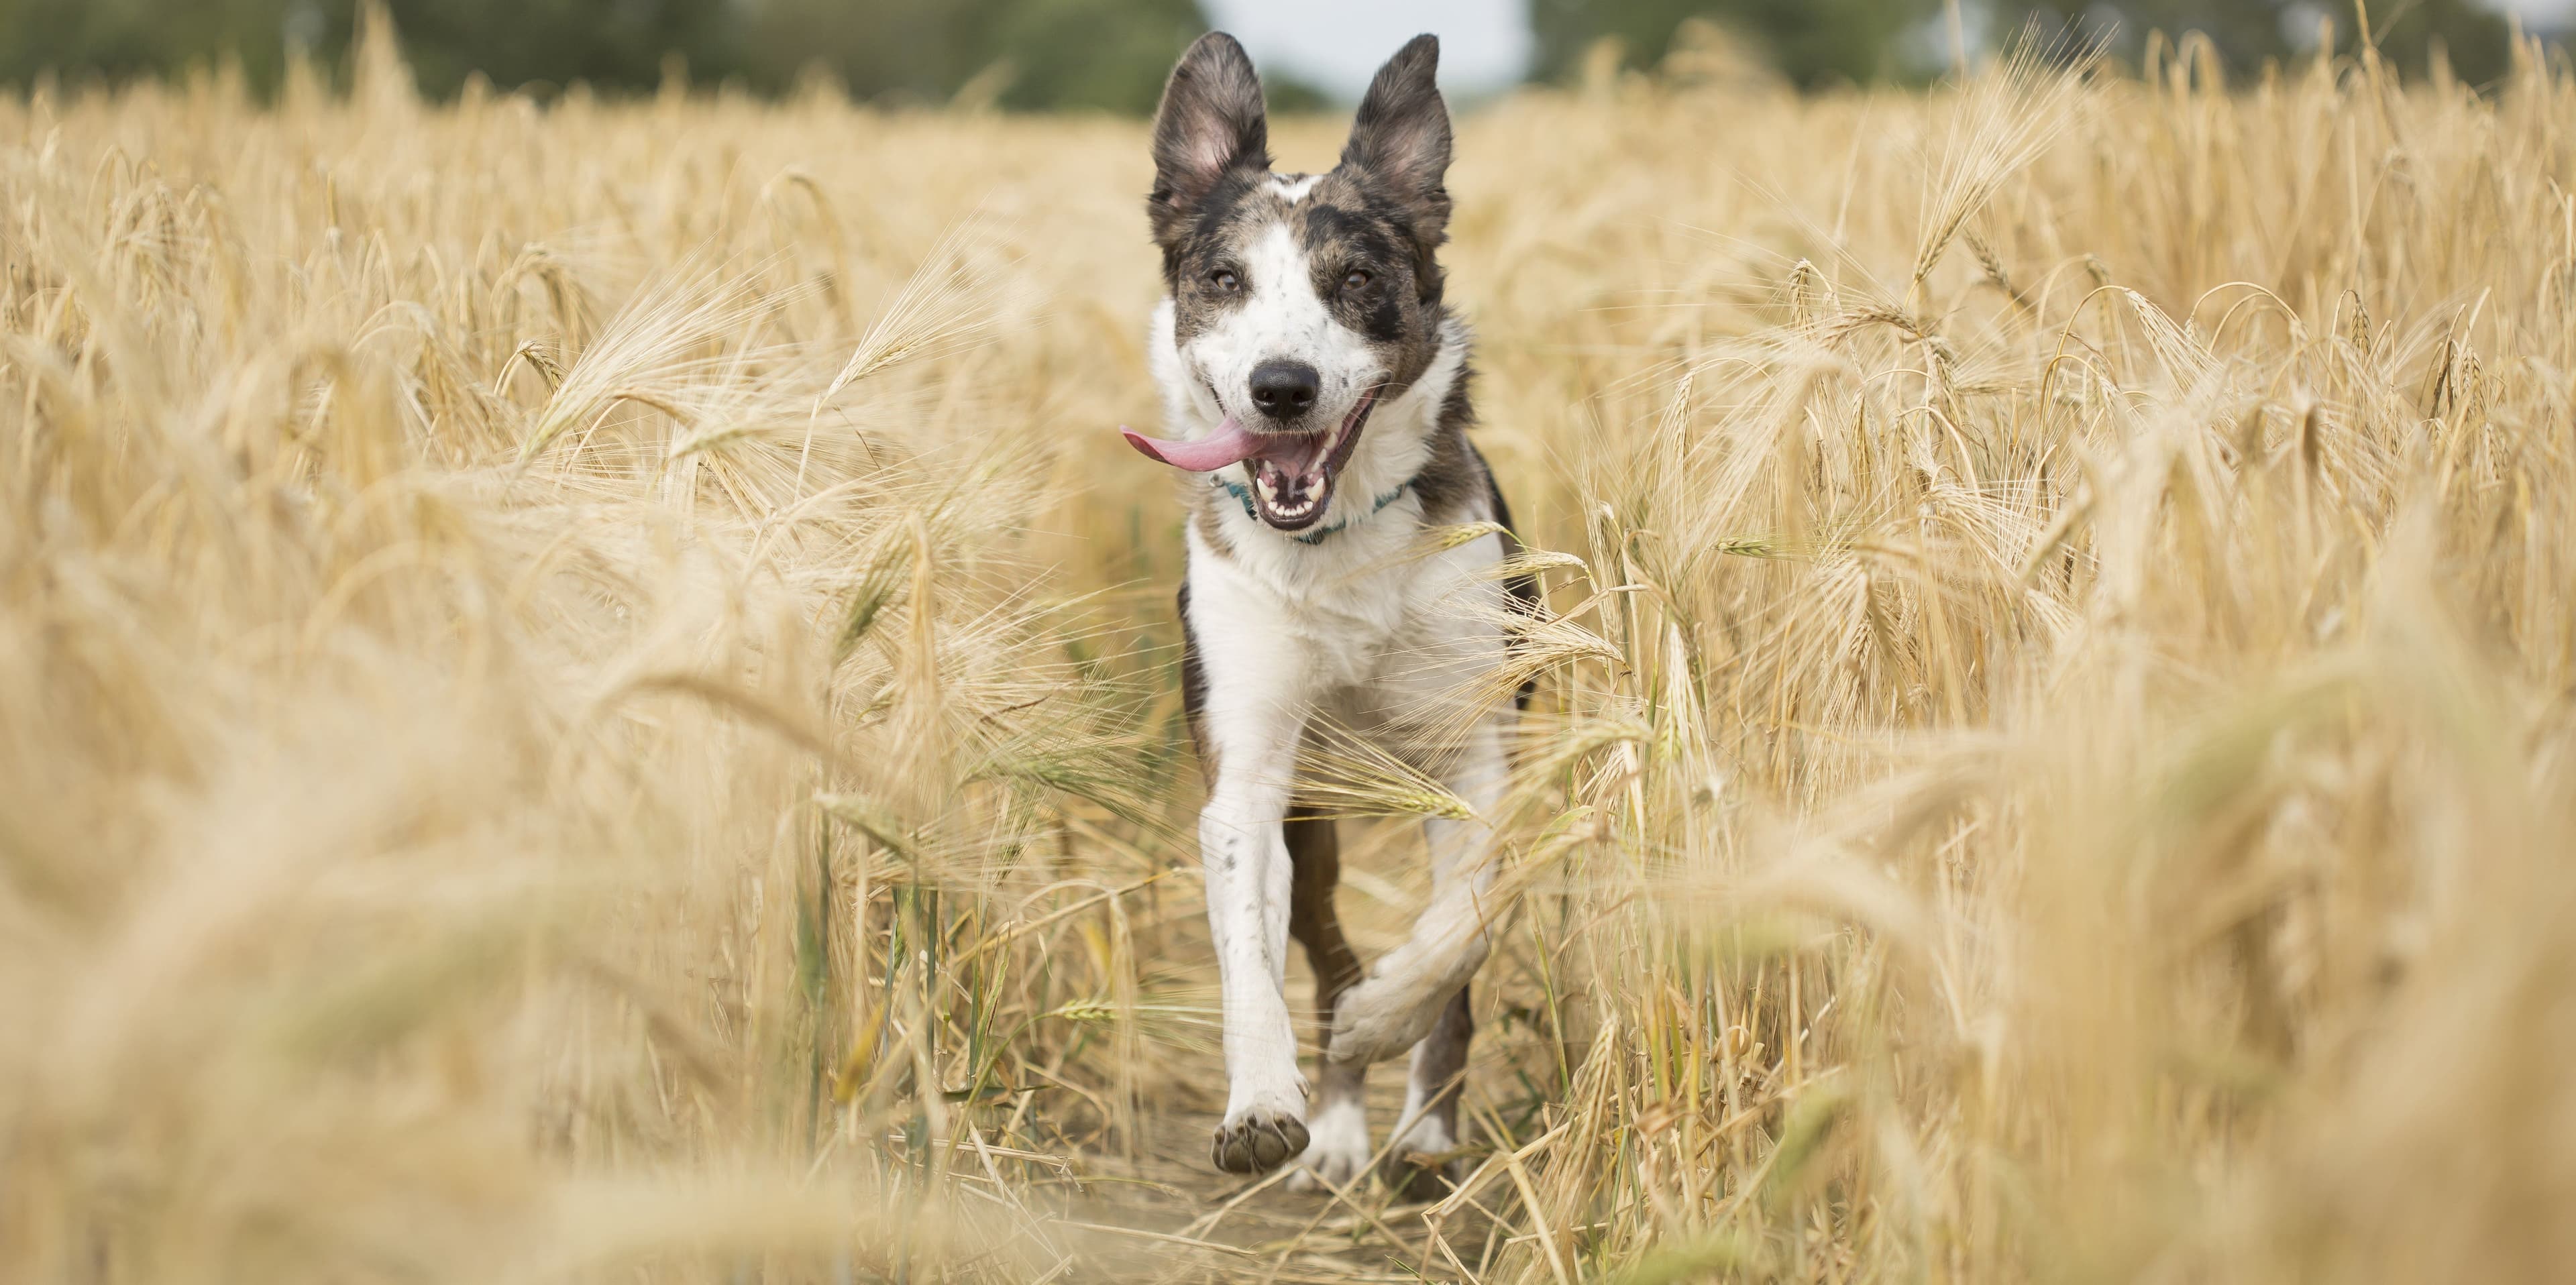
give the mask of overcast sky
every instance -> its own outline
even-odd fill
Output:
[[[1504,87],[1521,77],[1532,53],[1523,0],[1306,0],[1292,4],[1274,0],[1202,0],[1206,11],[1219,27],[1238,36],[1261,68],[1278,67],[1343,98],[1356,101],[1377,65],[1414,34],[1431,30],[1442,38],[1441,82],[1451,93],[1468,94]],[[2520,12],[2536,23],[2563,25],[2576,16],[2576,0],[2485,0],[2497,8]]]
[[[1429,30],[1442,41],[1440,79],[1446,91],[1469,94],[1505,86],[1522,77],[1532,52],[1526,21],[1526,0],[1306,0],[1294,4],[1273,0],[1203,0],[1204,9],[1217,26],[1239,38],[1260,68],[1278,67],[1350,101],[1360,97],[1376,67],[1412,36]]]

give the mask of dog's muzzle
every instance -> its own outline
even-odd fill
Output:
[[[1190,441],[1154,439],[1122,427],[1122,432],[1133,448],[1157,461],[1192,472],[1214,472],[1240,463],[1248,466],[1257,516],[1277,530],[1295,532],[1315,524],[1327,509],[1338,474],[1347,463],[1377,399],[1377,387],[1364,391],[1354,408],[1333,429],[1304,433],[1253,432],[1229,414],[1208,437]]]

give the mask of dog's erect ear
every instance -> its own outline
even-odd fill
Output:
[[[1235,168],[1267,169],[1270,164],[1262,87],[1247,55],[1234,38],[1224,32],[1210,32],[1196,41],[1177,64],[1164,90],[1153,133],[1153,151],[1158,174],[1148,205],[1157,240],[1168,244],[1220,178]]]
[[[1353,130],[1342,154],[1342,164],[1365,172],[1389,195],[1403,205],[1425,254],[1441,242],[1451,206],[1443,181],[1453,150],[1450,120],[1436,83],[1438,39],[1425,33],[1411,40],[1379,69],[1359,108]]]

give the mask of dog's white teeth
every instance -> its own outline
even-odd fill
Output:
[[[1256,475],[1256,487],[1264,499],[1276,501],[1277,489],[1267,472]]]

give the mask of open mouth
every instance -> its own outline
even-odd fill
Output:
[[[1335,429],[1290,437],[1244,461],[1252,479],[1256,511],[1264,522],[1280,530],[1299,530],[1317,521],[1328,506],[1338,474],[1349,458],[1376,400],[1375,388],[1365,391],[1356,405]]]
[[[1242,463],[1249,474],[1254,511],[1261,520],[1279,531],[1299,531],[1317,522],[1328,507],[1338,474],[1347,463],[1378,397],[1375,386],[1363,392],[1358,402],[1336,427],[1307,433],[1251,432],[1229,415],[1208,438],[1187,442],[1166,441],[1123,430],[1130,444],[1151,458],[1192,472],[1211,472]]]

